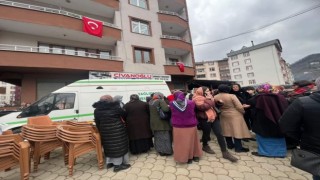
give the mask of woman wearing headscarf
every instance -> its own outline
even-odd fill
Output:
[[[260,156],[273,157],[286,157],[286,145],[285,138],[280,128],[279,124],[279,120],[282,115],[287,107],[288,103],[283,95],[271,93],[272,86],[268,84],[263,84],[258,87],[257,90],[259,94],[253,98],[248,101],[251,106],[253,111],[253,122],[252,126],[253,130],[256,134],[256,138],[258,146],[258,152],[252,152],[252,155]]]
[[[172,149],[171,130],[172,130],[169,121],[163,120],[160,117],[158,110],[158,108],[160,108],[165,112],[169,112],[169,108],[168,104],[164,101],[164,96],[162,93],[158,92],[153,94],[153,98],[149,101],[150,119],[151,130],[153,131],[154,137],[154,142],[155,150],[162,156],[172,155],[173,151]]]
[[[195,92],[192,99],[195,103],[196,107],[196,117],[202,129],[203,134],[202,135],[202,150],[210,154],[215,154],[215,152],[209,147],[208,142],[210,139],[210,135],[211,129],[212,129],[217,138],[223,157],[224,158],[229,160],[232,162],[236,162],[238,158],[236,158],[230,154],[227,150],[225,141],[221,132],[220,120],[215,118],[217,115],[213,108],[215,104],[212,96],[208,87],[199,87]]]
[[[138,95],[133,93],[130,97],[130,101],[124,105],[125,115],[124,119],[127,125],[127,127],[129,138],[129,148],[131,153],[133,154],[137,154],[144,153],[150,150],[151,147],[153,147],[152,137],[152,133],[150,128],[150,124],[149,107],[148,103],[144,102],[140,100]]]
[[[181,163],[192,163],[192,160],[198,162],[200,157],[202,156],[202,152],[198,136],[197,129],[197,120],[195,116],[195,102],[186,99],[184,93],[180,91],[176,91],[173,95],[174,100],[170,102],[170,107],[172,115],[171,121],[173,128],[174,160]]]
[[[113,98],[115,102],[119,102],[120,103],[120,107],[123,108],[124,104],[122,101],[123,97],[124,96],[118,95],[114,96]]]
[[[237,152],[248,152],[249,150],[250,149],[242,147],[241,139],[246,138],[251,138],[251,136],[247,126],[243,117],[244,112],[245,113],[244,109],[242,105],[238,99],[234,94],[229,94],[231,88],[228,85],[222,84],[218,86],[219,94],[215,96],[214,97],[216,102],[223,102],[223,104],[220,109],[221,111],[220,117],[221,123],[222,133],[226,140],[228,148],[230,149],[235,148],[236,153]]]
[[[127,131],[124,124],[121,120],[121,116],[124,116],[124,111],[120,106],[119,102],[114,102],[112,96],[108,95],[105,95],[100,98],[100,100],[92,105],[95,109],[94,114],[94,120],[99,131],[104,152],[106,158],[107,168],[110,168],[114,166],[114,172],[118,172],[118,171],[126,169],[130,167],[129,160],[128,145],[129,147]]]

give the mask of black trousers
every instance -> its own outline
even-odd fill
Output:
[[[203,134],[202,135],[202,142],[203,146],[204,146],[208,145],[208,141],[210,141],[210,137],[211,129],[212,129],[216,137],[217,137],[218,143],[222,152],[223,152],[227,151],[226,147],[226,143],[224,137],[223,137],[221,128],[220,121],[221,120],[217,119],[212,123],[208,122],[205,120],[199,120],[200,125],[202,129]]]

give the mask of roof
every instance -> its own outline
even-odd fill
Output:
[[[234,56],[240,54],[251,51],[258,49],[259,49],[269,46],[275,45],[277,49],[281,52],[282,52],[282,47],[279,40],[277,39],[269,41],[263,43],[248,47],[245,47],[240,50],[236,51],[232,51],[226,55],[229,57]]]

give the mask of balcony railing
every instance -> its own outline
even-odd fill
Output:
[[[161,38],[168,39],[178,40],[183,41],[189,43],[191,43],[182,38],[178,36],[165,35],[161,35]]]
[[[177,65],[177,62],[167,61],[166,60],[166,65]],[[184,66],[189,67],[193,67],[193,65],[188,63],[184,63]]]
[[[9,51],[30,52],[36,53],[53,54],[59,54],[71,56],[86,57],[99,59],[116,60],[121,61],[121,58],[116,56],[112,56],[103,54],[99,54],[91,53],[80,51],[70,50],[54,48],[38,47],[24,46],[16,45],[0,44],[0,50]]]
[[[159,13],[164,14],[176,16],[186,21],[187,21],[187,18],[182,16],[179,14],[175,12],[167,11],[159,10]]]
[[[16,2],[8,1],[0,1],[0,4],[3,5],[15,7],[21,8],[34,10],[48,13],[64,15],[65,16],[72,17],[70,18],[82,19],[82,15],[81,15],[63,10],[62,10],[51,8],[40,6],[33,5]],[[115,28],[120,29],[118,26],[108,22],[101,21],[102,22],[104,26],[112,27]],[[93,19],[92,17],[91,19]],[[101,20],[97,20],[99,21]]]

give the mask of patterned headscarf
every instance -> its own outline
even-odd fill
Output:
[[[183,92],[179,91],[175,91],[173,95],[174,97],[173,105],[180,111],[182,112],[186,110],[187,103],[187,99],[185,98],[185,94]]]
[[[261,85],[260,84],[257,88],[257,91],[261,93],[270,93],[271,89],[272,91],[272,86],[270,84],[266,83]]]

